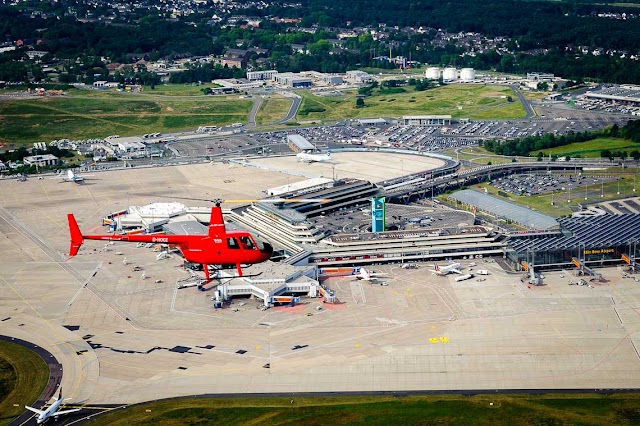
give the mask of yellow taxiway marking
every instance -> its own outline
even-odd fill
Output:
[[[433,338],[429,338],[429,342],[433,344],[435,344],[439,343],[439,342],[438,338],[432,337]]]
[[[254,348],[256,349],[260,349],[263,347],[260,345],[258,345]]]
[[[360,346],[359,342],[358,344],[357,342],[354,346],[357,348],[361,347]]]
[[[440,337],[440,341],[443,343],[447,343],[449,342],[449,338],[447,337]]]

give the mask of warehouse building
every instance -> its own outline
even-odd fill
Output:
[[[436,125],[439,126],[446,125],[450,125],[452,121],[452,115],[431,115],[429,116],[403,116],[403,125],[411,125],[426,126],[424,125],[432,126]]]
[[[295,88],[307,88],[312,86],[313,82],[311,78],[305,77],[300,74],[294,73],[279,73],[274,76],[274,80],[280,85]]]
[[[39,167],[50,166],[55,166],[58,162],[58,158],[51,154],[44,154],[42,155],[37,155],[24,157],[23,160],[24,164],[30,166],[34,165]]]

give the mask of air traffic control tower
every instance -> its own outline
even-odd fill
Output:
[[[373,197],[371,201],[372,228],[372,232],[376,233],[385,231],[386,219],[386,210],[385,197]]]

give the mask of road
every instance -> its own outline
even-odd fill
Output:
[[[523,106],[525,110],[525,114],[526,114],[525,118],[530,118],[536,115],[530,103],[523,95],[516,85],[511,85],[510,87],[514,92]]]
[[[298,95],[291,93],[292,101],[293,101],[289,111],[285,117],[273,124],[283,124],[292,119],[295,117],[300,106],[303,98]]]
[[[255,128],[256,126],[256,116],[262,104],[263,100],[262,96],[253,98],[253,104],[249,114],[248,121],[246,128]]]

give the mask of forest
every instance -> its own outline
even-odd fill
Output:
[[[210,14],[200,13],[169,19],[161,14],[142,16],[134,14],[121,21],[82,22],[67,14],[58,14],[54,17],[33,16],[14,6],[0,6],[0,34],[4,40],[22,39],[49,53],[42,60],[43,64],[55,58],[63,64],[64,82],[91,81],[95,75],[103,79],[110,78],[103,58],[112,63],[131,64],[141,58],[151,61],[195,56],[220,55],[228,48],[260,47],[268,50],[269,67],[284,71],[315,70],[325,72],[338,72],[365,67],[392,67],[390,63],[374,59],[373,52],[384,52],[393,44],[394,55],[403,55],[425,64],[447,65],[522,74],[532,71],[550,72],[572,80],[592,79],[611,83],[640,83],[640,67],[636,59],[640,51],[640,9],[617,2],[613,5],[604,2],[572,1],[561,2],[502,0],[483,2],[472,0],[452,0],[445,2],[430,0],[360,0],[356,2],[338,2],[326,0],[302,0],[298,8],[277,2],[263,9],[249,7],[242,12],[246,15],[302,18],[297,27],[315,27],[315,33],[296,31],[296,24],[263,20],[257,28],[211,22]],[[405,26],[439,29],[448,32],[477,32],[485,36],[505,40],[493,49],[468,55],[465,49],[452,43],[434,44],[435,30],[423,32],[402,31]],[[25,48],[0,55],[0,80],[13,81],[39,80],[44,77],[39,66],[24,60]],[[377,30],[382,23],[389,34],[386,40],[374,40],[370,33],[347,39],[342,49],[333,49],[329,40],[335,39],[337,29],[367,26]],[[630,19],[603,18],[595,15],[600,12],[629,13]],[[293,52],[291,44],[306,44],[309,54]],[[581,49],[603,49],[604,53],[596,56],[577,52]],[[213,73],[211,69],[188,73],[179,80],[189,80],[189,76]],[[255,67],[258,56],[254,54],[248,62]],[[149,75],[136,78],[155,83]],[[229,71],[219,70],[215,74],[229,75]],[[46,3],[58,8],[57,3]]]

